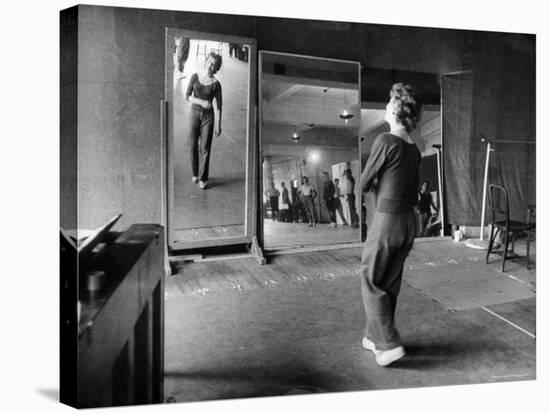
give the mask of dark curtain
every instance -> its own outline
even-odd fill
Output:
[[[481,196],[477,194],[477,183],[480,177],[475,160],[475,150],[472,155],[472,112],[473,90],[473,77],[471,72],[442,76],[442,125],[445,203],[446,222],[452,224],[471,225],[479,221],[481,208],[480,207]],[[483,180],[483,171],[481,171],[481,180]]]
[[[523,41],[509,46],[497,33],[488,41],[475,43],[476,52],[472,72],[468,74],[442,76],[443,109],[443,129],[445,184],[447,212],[447,222],[451,224],[479,226],[481,219],[486,144],[481,141],[483,137],[491,142],[495,152],[491,153],[488,182],[502,185],[509,192],[511,217],[517,219],[525,219],[527,205],[535,203],[536,196],[535,121],[535,71],[534,38],[526,36]],[[485,223],[490,219],[490,213],[487,204]],[[517,143],[499,143],[499,141],[517,141]]]

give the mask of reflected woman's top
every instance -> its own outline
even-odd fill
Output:
[[[309,184],[303,184],[301,189],[303,197],[304,196],[312,196],[312,193],[314,190],[313,186]]]
[[[189,81],[185,95],[186,101],[192,94],[197,98],[209,101],[211,104],[214,98],[216,100],[217,107],[221,110],[222,106],[222,90],[220,82],[217,80],[211,84],[207,85],[203,85],[199,80],[197,73],[194,73],[191,77]],[[192,104],[192,109],[200,111],[213,111],[213,108],[206,110],[202,107],[200,105]]]

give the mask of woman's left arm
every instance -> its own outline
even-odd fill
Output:
[[[222,91],[221,82],[220,84],[218,80],[218,86],[214,98],[216,101],[216,117],[217,121],[215,126],[215,130],[214,130],[216,137],[220,137],[222,130],[221,123],[222,125]]]

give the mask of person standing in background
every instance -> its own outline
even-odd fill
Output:
[[[329,173],[325,171],[322,173],[324,181],[323,186],[323,199],[325,204],[328,211],[330,222],[330,227],[336,227],[335,202],[334,198],[335,196],[335,187],[330,178]]]
[[[301,191],[305,208],[308,216],[309,222],[309,227],[316,227],[315,212],[314,201],[316,197],[317,193],[315,189],[309,182],[308,177],[304,176],[302,179]]]
[[[359,219],[356,210],[355,184],[355,180],[352,174],[351,169],[347,168],[343,174],[341,185],[341,190],[344,195],[345,199],[348,203],[350,214],[351,227],[358,227]]]
[[[181,79],[185,77],[183,75],[185,64],[188,58],[190,46],[190,42],[189,39],[182,37],[176,37],[175,41],[176,69],[178,72],[178,78]]]
[[[429,190],[430,182],[428,181],[424,181],[418,194],[418,202],[417,206],[418,216],[418,237],[424,237],[426,232],[426,228],[428,223],[431,216],[431,207],[437,212],[437,208],[434,203],[431,194]]]
[[[343,223],[343,225],[348,225],[343,213],[343,210],[340,198],[343,197],[339,186],[340,180],[336,177],[334,181],[335,192],[334,196],[335,212],[339,212],[338,213]]]
[[[274,182],[272,181],[269,188],[265,191],[265,194],[269,201],[269,205],[271,210],[273,223],[274,221],[275,223],[276,216],[278,219],[279,214],[279,210],[278,206],[280,193],[275,187]]]
[[[281,182],[281,189],[282,189],[281,193],[279,206],[280,214],[281,221],[286,222],[290,221],[289,220],[290,202],[288,189],[286,187],[284,182]]]

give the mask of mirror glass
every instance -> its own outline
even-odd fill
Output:
[[[359,82],[360,64],[352,62],[260,51],[260,91],[261,97],[260,114],[261,120],[260,137],[261,145],[264,249],[361,242],[361,198],[359,194],[360,160],[360,141],[358,136],[360,117],[360,103]]]
[[[172,247],[178,247],[178,243],[182,243],[182,247],[197,247],[217,244],[218,240],[242,237],[246,235],[248,140],[251,123],[250,112],[251,45],[245,43],[245,39],[229,38],[217,38],[213,35],[201,35],[170,29],[167,33],[167,99],[169,103],[167,121],[169,138],[168,157],[169,184],[168,189],[170,239]]]

